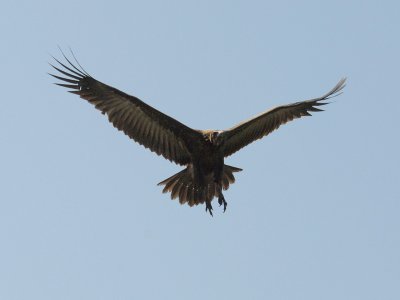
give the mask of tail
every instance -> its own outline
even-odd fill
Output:
[[[211,178],[205,187],[201,188],[194,183],[191,174],[187,168],[157,184],[165,186],[162,192],[164,193],[171,192],[171,199],[176,199],[178,196],[180,204],[188,203],[191,206],[201,204],[207,201],[211,202],[213,198],[218,196],[217,186]],[[234,184],[235,180],[233,173],[236,172],[242,171],[242,169],[226,165],[224,165],[223,173],[221,181],[221,185],[224,190],[228,189],[230,184]]]

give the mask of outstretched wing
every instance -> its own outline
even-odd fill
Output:
[[[124,93],[93,78],[82,68],[75,67],[68,58],[64,56],[68,63],[64,64],[55,58],[56,62],[61,66],[50,65],[56,70],[64,76],[50,75],[66,83],[58,83],[56,84],[73,90],[70,92],[78,95],[92,104],[103,113],[107,115],[110,122],[118,129],[122,131],[131,138],[145,147],[169,160],[181,165],[185,165],[191,161],[190,153],[192,148],[201,137],[201,134],[170,117],[153,108],[137,98]]]
[[[335,96],[339,95],[339,93],[345,86],[346,79],[343,77],[331,91],[321,97],[274,108],[259,115],[249,120],[243,122],[221,133],[221,138],[225,139],[224,157],[229,156],[256,140],[260,139],[275,130],[281,125],[298,118],[312,115],[308,112],[317,112],[323,110],[316,107],[327,104],[326,102],[320,102]]]

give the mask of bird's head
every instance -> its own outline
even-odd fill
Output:
[[[206,130],[202,132],[204,133],[203,134],[206,140],[207,140],[213,144],[218,146],[219,145],[221,144],[222,140],[223,139],[219,138],[221,133],[224,131],[220,130]]]

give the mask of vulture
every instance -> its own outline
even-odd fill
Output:
[[[218,204],[223,206],[224,213],[228,205],[223,194],[235,180],[234,173],[243,169],[224,164],[224,159],[253,142],[264,137],[284,124],[295,119],[305,116],[311,116],[310,112],[318,112],[323,110],[319,107],[326,104],[326,100],[340,94],[345,85],[345,78],[341,79],[329,92],[320,97],[273,108],[253,117],[226,130],[198,130],[190,128],[177,120],[157,110],[136,97],[127,94],[94,78],[85,71],[76,59],[74,63],[63,54],[64,63],[54,57],[55,63],[50,65],[57,71],[57,75],[49,74],[59,80],[57,85],[70,89],[69,91],[92,104],[105,115],[115,128],[123,132],[136,142],[168,160],[184,167],[181,171],[159,183],[163,188],[163,193],[171,192],[171,199],[178,198],[181,205],[186,203],[190,206],[201,204],[205,204],[205,210],[213,215],[211,203],[214,197],[218,199]]]

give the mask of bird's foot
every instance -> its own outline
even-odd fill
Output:
[[[213,218],[213,214],[212,211],[213,209],[211,203],[212,202],[206,201],[206,213],[208,210],[210,214]]]
[[[226,211],[227,203],[222,193],[223,192],[221,192],[218,198],[218,202],[221,207],[222,203],[224,205],[224,209],[223,212],[225,212]]]

